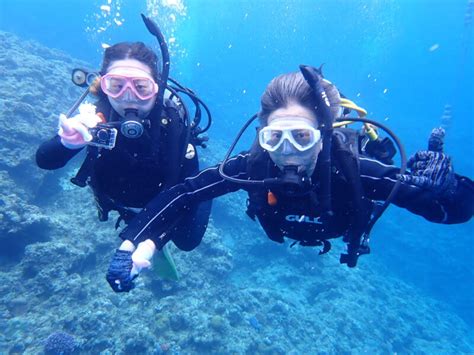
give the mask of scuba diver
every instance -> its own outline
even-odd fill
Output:
[[[470,179],[454,174],[449,156],[442,153],[443,129],[435,129],[431,137],[428,150],[419,152],[407,162],[412,172],[406,172],[406,158],[398,138],[387,128],[369,119],[347,117],[346,108],[362,109],[342,97],[334,85],[322,77],[321,70],[308,66],[300,66],[300,71],[278,76],[271,81],[262,96],[260,111],[243,127],[221,164],[204,170],[160,195],[146,206],[140,218],[135,219],[121,232],[120,237],[138,247],[134,253],[118,250],[110,264],[116,276],[107,280],[115,292],[129,292],[134,286],[134,280],[142,268],[150,266],[150,260],[155,250],[159,250],[168,242],[162,237],[173,226],[184,208],[242,189],[248,192],[247,214],[253,219],[257,219],[271,240],[282,244],[288,237],[303,246],[319,246],[321,255],[331,249],[329,239],[342,237],[347,246],[347,251],[341,255],[340,262],[354,268],[359,256],[370,252],[369,243],[370,230],[390,202],[436,223],[452,224],[469,221],[473,213],[473,185]],[[346,127],[348,120],[367,123],[366,130],[384,145],[383,140],[375,136],[371,125],[378,125],[385,129],[398,146],[402,157],[402,167],[398,168],[371,157],[358,147],[360,139],[357,131]],[[242,134],[257,116],[260,124],[255,142],[249,151],[230,157],[232,151]]]
[[[148,29],[158,40],[162,56],[162,71],[158,71],[158,56],[142,42],[124,42],[113,45],[105,50],[102,66],[99,75],[78,69],[73,71],[73,82],[88,88],[68,112],[59,116],[59,129],[57,135],[39,146],[36,155],[37,165],[43,169],[51,170],[61,168],[83,149],[87,149],[86,157],[76,176],[70,180],[81,188],[89,185],[92,189],[97,204],[99,221],[107,221],[110,210],[119,212],[116,229],[122,220],[127,223],[136,218],[142,208],[161,192],[181,182],[199,171],[199,164],[195,146],[205,146],[206,137],[198,136],[208,129],[211,123],[210,112],[204,103],[190,90],[168,77],[169,69],[169,58],[167,46],[162,34],[154,22],[143,15],[141,15]],[[184,210],[180,217],[181,222],[168,233],[166,240],[172,240],[179,249],[186,251],[194,249],[202,240],[209,218],[211,203],[206,202]],[[194,119],[180,94],[185,94],[195,105]],[[98,97],[96,105],[81,103],[90,92]],[[201,106],[205,108],[208,118],[207,126],[203,128],[199,126],[201,118]],[[133,243],[125,242],[120,249],[134,251]],[[78,107],[79,114],[71,116]]]

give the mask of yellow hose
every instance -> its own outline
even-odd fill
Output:
[[[367,111],[356,104],[350,100],[345,98],[341,98],[340,103],[341,106],[352,110],[356,111],[359,117],[362,118],[367,115]],[[367,123],[364,123],[364,127],[367,135],[369,139],[373,141],[378,139],[378,135],[376,131],[373,126]],[[348,125],[354,122],[349,119],[347,121],[337,122],[333,124],[333,127],[336,128]]]
[[[358,106],[352,101],[348,99],[344,98],[341,98],[340,103],[341,106],[354,110],[357,112],[359,117],[364,117],[367,115],[367,111],[364,109]]]

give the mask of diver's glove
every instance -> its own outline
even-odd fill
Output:
[[[92,140],[92,136],[89,132],[89,128],[95,127],[98,123],[102,122],[101,116],[96,115],[95,105],[87,104],[82,104],[79,108],[80,113],[73,117],[68,119],[64,114],[60,114],[59,119],[58,135],[60,136],[62,145],[70,149],[78,149],[83,147]]]
[[[443,148],[445,131],[441,128],[435,128],[431,133],[428,146],[428,150],[418,152],[408,160],[407,166],[411,169],[411,174],[397,175],[402,182],[417,186],[426,189],[431,190],[440,197],[444,197],[448,198],[454,194],[457,188],[457,180],[454,173],[450,157],[442,152]]]
[[[131,273],[133,265],[132,256],[132,252],[124,250],[117,249],[111,262],[106,276],[107,281],[115,292],[128,292],[135,287],[133,281],[138,275],[138,273],[132,276]]]

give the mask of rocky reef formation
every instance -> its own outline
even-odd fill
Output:
[[[195,251],[187,253],[171,248],[180,273],[180,281],[174,282],[159,279],[152,270],[144,273],[137,279],[137,288],[128,294],[114,294],[105,281],[107,265],[119,241],[112,222],[98,223],[91,193],[68,182],[81,160],[81,156],[61,171],[45,172],[35,166],[34,153],[39,143],[54,134],[58,113],[64,112],[80,93],[69,81],[70,69],[83,64],[63,53],[0,32],[0,71],[2,75],[0,90],[0,119],[5,129],[0,130],[0,279],[0,353],[11,354],[67,353],[136,354],[223,353],[256,354],[349,353],[465,353],[474,351],[470,329],[444,305],[431,300],[412,287],[388,275],[383,265],[368,257],[363,259],[357,269],[350,270],[338,264],[339,244],[333,253],[318,257],[317,250],[277,245],[269,241],[259,227],[244,215],[245,195],[235,194],[215,201],[213,217],[203,242]],[[223,156],[223,148],[215,138],[202,156],[210,165]]]

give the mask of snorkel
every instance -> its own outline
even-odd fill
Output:
[[[158,82],[159,90],[157,96],[157,101],[159,105],[161,115],[161,109],[164,96],[165,88],[166,88],[169,75],[170,61],[169,53],[167,44],[162,33],[159,28],[154,21],[147,17],[143,14],[141,14],[142,19],[144,23],[150,34],[152,34],[157,40],[159,45],[162,58],[162,69],[161,74],[159,78],[159,84]]]
[[[313,91],[314,98],[316,103],[315,109],[316,116],[320,122],[319,126],[322,136],[322,150],[319,155],[321,170],[321,188],[320,201],[323,213],[322,220],[327,221],[333,215],[331,203],[331,152],[333,128],[334,119],[330,110],[330,103],[327,95],[321,84],[322,76],[320,71],[313,67],[300,64],[299,68],[306,81]]]
[[[162,117],[163,106],[165,94],[165,90],[168,90],[171,94],[169,98],[177,97],[180,102],[184,102],[178,93],[184,93],[194,104],[196,109],[193,120],[190,119],[190,114],[186,105],[182,105],[185,112],[185,124],[187,128],[186,133],[185,141],[194,143],[205,148],[208,137],[199,137],[199,135],[205,132],[210,128],[212,121],[211,113],[205,103],[191,90],[183,86],[173,79],[169,77],[170,65],[170,59],[168,47],[162,32],[153,20],[141,13],[142,19],[149,32],[157,39],[160,49],[162,60],[162,69],[158,84],[159,90],[157,95],[158,109],[158,117]],[[160,122],[152,122],[151,128],[151,132],[154,144],[157,144],[155,152],[158,151],[158,145],[160,133]],[[199,127],[201,120],[201,105],[204,109],[208,118],[207,125],[203,128]],[[168,84],[169,80],[174,86]],[[185,144],[183,151],[187,148]]]
[[[143,14],[141,14],[142,19],[147,29],[157,40],[159,45],[162,58],[162,71],[158,78],[158,91],[154,106],[157,107],[157,113],[156,117],[161,117],[163,98],[169,74],[170,61],[168,48],[163,35],[156,23],[154,22]],[[125,108],[124,111],[125,116],[120,125],[120,130],[123,135],[128,138],[140,138],[144,131],[144,125],[147,125],[151,130],[152,141],[157,142],[160,135],[160,124],[159,120],[140,119],[138,110],[133,108]]]
[[[399,150],[401,158],[401,163],[400,174],[404,174],[406,167],[406,155],[403,147],[397,136],[389,129],[385,126],[377,122],[362,117],[356,118],[350,118],[344,122],[345,118],[339,119],[332,116],[330,109],[330,103],[326,93],[322,87],[321,82],[323,78],[320,70],[310,66],[300,65],[300,70],[308,84],[311,88],[316,102],[315,112],[317,117],[321,121],[320,128],[323,138],[323,149],[320,155],[321,163],[321,192],[320,201],[323,213],[321,217],[327,219],[322,222],[328,222],[333,215],[331,208],[331,155],[333,128],[335,123],[342,124],[352,123],[352,121],[364,123],[366,129],[371,125],[382,128],[395,142]],[[341,254],[340,263],[346,264],[350,267],[355,267],[359,256],[370,253],[369,242],[369,236],[372,229],[375,224],[392,201],[400,186],[401,181],[397,180],[392,189],[389,195],[381,207],[375,210],[366,226],[359,230],[353,225],[353,230],[349,231],[348,237],[346,241],[348,245],[347,253]],[[363,211],[356,209],[354,218],[359,218],[359,214],[363,216]],[[369,136],[372,135],[371,139],[376,140],[374,129],[368,131]]]

